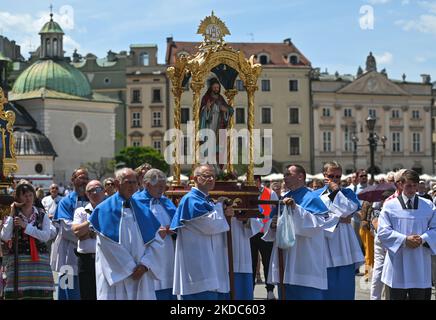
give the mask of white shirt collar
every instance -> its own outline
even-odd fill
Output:
[[[405,196],[403,192],[401,195],[403,199],[405,204],[407,205],[407,203],[409,199],[406,195]],[[410,199],[413,207],[414,203],[416,195],[413,195]]]

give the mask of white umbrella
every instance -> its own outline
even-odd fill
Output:
[[[274,173],[272,174],[271,174],[262,178],[262,181],[278,181],[283,180],[284,176],[283,174],[279,173]]]
[[[315,175],[313,175],[306,173],[306,181],[311,180],[313,180],[314,176]]]
[[[420,174],[420,179],[423,180],[433,180],[436,178],[433,176],[431,176],[427,174],[422,174],[421,176]]]
[[[182,174],[180,176],[180,180],[183,181],[188,181],[189,179],[189,177]],[[167,182],[172,182],[173,180],[173,176],[171,176],[167,178]]]
[[[320,180],[323,180],[324,178],[324,174],[323,173],[319,173],[315,175],[312,177]]]
[[[382,178],[386,180],[387,176],[386,174],[382,173],[377,175],[376,174],[375,179],[378,181]]]

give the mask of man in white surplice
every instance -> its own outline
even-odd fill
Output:
[[[327,246],[325,251],[326,256],[328,279],[328,289],[325,295],[326,300],[354,300],[355,296],[355,269],[364,261],[364,257],[354,230],[351,224],[351,219],[354,213],[360,209],[360,203],[352,189],[340,188],[340,184],[342,175],[342,168],[339,163],[335,161],[331,161],[324,164],[323,170],[324,178],[326,185],[322,188],[314,191],[321,199],[330,211],[345,216],[344,218],[340,218],[340,222],[334,232],[325,232]]]
[[[168,229],[176,210],[175,206],[170,199],[163,195],[166,189],[166,183],[167,177],[161,170],[155,169],[150,169],[144,174],[143,182],[144,190],[138,192],[134,195],[135,199],[144,203],[152,212],[161,225],[159,232],[163,239],[163,245],[161,250],[157,252],[155,257],[157,261],[162,267],[162,275],[161,279],[155,281],[155,290],[157,300],[177,300],[176,296],[172,294],[174,266],[175,242],[173,238],[175,232]]]
[[[436,253],[436,207],[431,201],[416,195],[419,181],[419,174],[412,170],[406,170],[399,181],[402,191],[398,197],[385,203],[378,220],[378,237],[382,244],[387,250],[382,273],[382,280],[389,288],[391,300],[431,300],[431,255]]]
[[[215,187],[215,172],[212,166],[206,165],[200,165],[194,171],[195,186],[181,200],[171,224],[170,230],[177,230],[174,276],[173,294],[180,295],[183,300],[208,300],[227,299],[230,292],[227,247],[225,233],[229,228],[225,215],[233,217],[233,209],[229,207],[224,211],[221,203],[214,204],[209,197],[209,192]]]
[[[334,212],[329,215],[329,211],[320,198],[305,186],[306,173],[304,168],[297,164],[290,164],[286,169],[284,176],[286,187],[290,190],[282,198],[289,209],[294,223],[296,239],[293,247],[283,250],[284,262],[284,282],[286,299],[293,300],[324,300],[324,292],[327,288],[327,272],[325,252],[326,248],[326,241],[324,235],[324,229],[333,232],[342,214]],[[272,212],[273,218],[266,224],[266,232],[263,238],[266,241],[274,241],[268,278],[269,283],[276,284],[280,282],[279,269],[279,257],[276,239],[277,209]],[[279,297],[282,291],[279,290]]]
[[[137,190],[138,186],[137,174],[131,169],[126,168],[117,170],[115,184],[119,191],[105,200],[95,208],[90,218],[90,222],[97,233],[96,262],[97,300],[156,300],[154,284],[154,280],[159,279],[162,266],[156,264],[155,253],[162,249],[162,241],[158,232],[160,224],[151,211],[132,196]]]

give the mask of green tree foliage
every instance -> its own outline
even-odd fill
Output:
[[[162,154],[153,148],[149,147],[127,147],[122,149],[119,153],[115,158],[117,163],[122,162],[126,164],[126,166],[134,169],[146,162],[150,164],[154,168],[159,169],[166,173],[169,169],[169,166],[165,160]]]

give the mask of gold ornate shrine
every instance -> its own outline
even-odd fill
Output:
[[[166,70],[171,82],[175,105],[174,112],[174,128],[181,131],[181,97],[184,90],[184,84],[190,79],[190,89],[192,90],[195,133],[198,133],[200,125],[200,92],[211,72],[215,73],[224,87],[228,105],[233,106],[235,96],[238,92],[234,86],[236,78],[238,75],[247,91],[248,107],[248,122],[249,142],[248,147],[249,163],[247,171],[247,186],[254,186],[254,139],[253,135],[254,123],[254,95],[257,88],[257,81],[261,71],[261,65],[254,63],[254,56],[247,59],[241,51],[235,50],[225,43],[224,36],[230,34],[224,23],[212,12],[211,16],[206,17],[200,24],[197,33],[203,35],[204,39],[198,48],[198,52],[191,55],[181,55],[176,57],[175,64]],[[173,143],[175,147],[173,154],[175,160],[173,181],[175,185],[180,185],[180,176],[181,172],[179,155],[180,147],[179,139],[174,138]],[[233,173],[232,140],[230,136],[227,140],[227,170]],[[194,147],[194,163],[199,164],[199,155],[200,139],[196,135]],[[233,129],[235,120],[231,116],[228,129]]]
[[[12,181],[11,175],[15,173],[18,169],[15,154],[15,142],[13,134],[13,125],[15,121],[15,113],[11,111],[4,111],[4,105],[8,102],[1,87],[0,88],[0,121],[1,143],[0,148],[1,152],[0,167],[0,217],[9,213],[10,205],[13,201],[13,198],[7,193]]]
[[[16,161],[15,150],[15,142],[13,134],[13,127],[15,120],[15,113],[12,111],[4,111],[4,106],[8,101],[4,94],[3,90],[0,87],[0,120],[1,142],[1,153],[2,157],[1,162],[1,174],[5,177],[15,173],[18,168]]]

